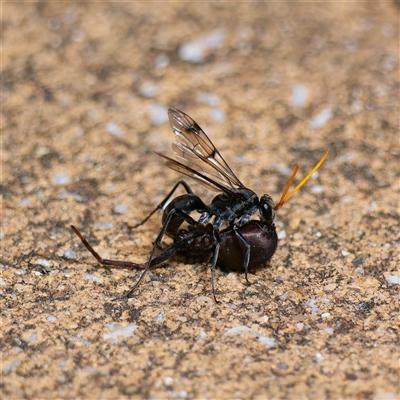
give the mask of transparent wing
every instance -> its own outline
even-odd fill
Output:
[[[181,111],[171,108],[168,112],[170,123],[175,135],[175,141],[172,146],[177,162],[172,163],[170,158],[167,164],[169,167],[195,179],[208,188],[233,194],[232,189],[244,188],[244,186],[232,171],[219,152],[205,133],[193,119]]]
[[[170,168],[180,173],[190,177],[198,182],[209,190],[225,192],[231,196],[236,197],[239,195],[232,191],[224,185],[220,184],[215,180],[204,174],[167,156],[157,152],[155,153],[167,160],[166,165]]]

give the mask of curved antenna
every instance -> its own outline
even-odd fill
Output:
[[[299,169],[298,163],[294,165],[294,170],[289,180],[286,185],[284,190],[281,196],[279,203],[275,206],[275,210],[276,210],[281,207],[284,203],[285,201],[285,197]]]
[[[277,204],[274,209],[277,210],[281,207],[307,182],[315,171],[320,167],[327,157],[329,151],[327,150],[323,156],[320,160],[301,182],[288,194],[287,193],[298,171],[299,167],[296,163],[294,169],[294,170],[283,192],[280,200]]]

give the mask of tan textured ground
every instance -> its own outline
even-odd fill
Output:
[[[398,400],[399,396],[398,352],[399,314],[399,98],[399,18],[396,2],[350,4],[134,3],[93,4],[3,3],[2,87],[3,109],[1,272],[1,307],[2,399],[110,399],[125,398],[252,399],[281,398]],[[130,229],[154,207],[179,178],[151,150],[168,152],[173,136],[165,115],[170,105],[186,111],[204,127],[242,181],[260,194],[266,192],[278,199],[294,163],[298,161],[303,176],[329,148],[329,157],[317,176],[276,215],[281,241],[270,266],[250,275],[253,286],[245,287],[243,275],[217,273],[218,306],[211,299],[209,270],[205,264],[171,260],[167,266],[154,269],[130,301],[118,299],[137,281],[139,271],[101,269],[70,229],[71,222],[79,226],[103,257],[145,261],[161,222],[159,214],[139,230]],[[194,189],[208,202],[212,194],[193,184]]]

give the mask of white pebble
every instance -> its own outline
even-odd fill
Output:
[[[151,116],[152,123],[157,126],[161,125],[166,122],[168,121],[168,113],[166,108],[165,107],[158,104],[152,104],[150,107],[149,112]]]
[[[354,202],[354,198],[350,196],[344,196],[341,200],[342,203],[352,203]]]
[[[179,56],[182,60],[187,61],[193,63],[198,63],[202,61],[203,59],[204,46],[203,45],[200,41],[191,41],[183,44],[179,49]]]
[[[204,44],[206,48],[212,49],[216,49],[220,47],[225,37],[225,33],[220,29],[216,29],[204,37]]]
[[[121,327],[117,324],[106,324],[106,326],[109,330],[110,333],[103,333],[103,337],[105,340],[110,339],[114,342],[112,343],[117,343],[120,341],[119,338],[120,336],[127,337],[131,337],[134,332],[137,331],[138,326],[134,324],[130,324],[124,327]]]
[[[357,267],[354,271],[356,274],[363,275],[364,273],[364,269],[361,267]]]
[[[306,305],[306,306],[311,308],[312,310],[311,316],[315,316],[318,313],[319,309],[315,304],[315,303],[320,302],[325,303],[329,303],[330,301],[329,299],[325,298],[319,298],[317,299],[313,299],[307,302]]]
[[[311,187],[310,190],[311,193],[316,194],[323,193],[324,191],[324,190],[323,186],[319,185],[315,185]]]
[[[127,209],[128,211],[128,207],[127,205],[117,204],[119,205],[115,205],[115,208],[114,206],[113,211],[117,214],[122,214],[126,213]]]
[[[37,333],[34,333],[25,340],[27,342],[32,342],[36,341],[38,337]]]
[[[26,270],[21,268],[22,269],[19,269],[15,270],[15,274],[17,275],[20,275],[21,276],[26,274],[27,272]]]
[[[226,331],[223,335],[225,337],[235,335],[240,335],[243,333],[249,333],[257,337],[258,340],[262,343],[266,345],[266,347],[271,348],[276,346],[275,340],[271,338],[258,334],[257,332],[246,326],[240,325],[238,325]]]
[[[224,111],[218,108],[212,108],[210,111],[210,115],[213,120],[217,122],[224,122],[226,119],[226,115]]]
[[[77,254],[76,252],[70,249],[67,249],[66,251],[65,249],[64,256],[70,259],[72,259],[76,258]]]
[[[154,64],[156,68],[164,68],[168,66],[169,64],[169,57],[163,54],[159,54],[161,55],[156,56]]]
[[[2,370],[3,374],[6,374],[15,369],[20,365],[20,362],[21,361],[17,360],[9,364],[5,366],[4,366]]]
[[[292,86],[292,97],[291,101],[293,106],[296,107],[303,107],[305,106],[308,95],[308,89],[304,86],[300,84],[297,84]]]
[[[198,63],[202,62],[204,58],[204,54],[205,50],[210,49],[215,49],[219,48],[223,41],[226,34],[221,30],[215,30],[210,33],[196,40],[188,42],[182,44],[179,50],[179,56],[182,60],[187,61],[193,63]]]
[[[93,344],[89,341],[78,336],[72,336],[70,339],[75,342],[77,342],[81,343],[85,345],[89,345]]]
[[[51,263],[48,260],[44,259],[38,259],[36,262],[37,265],[40,265],[46,267],[51,267]]]
[[[369,206],[368,210],[369,212],[373,212],[376,211],[377,205],[378,204],[374,201],[372,201]]]
[[[317,363],[321,362],[323,359],[322,355],[320,355],[322,354],[318,352],[318,354],[317,352],[313,358],[313,361]]]
[[[141,89],[141,93],[144,97],[148,98],[152,98],[153,97],[157,94],[158,90],[158,86],[154,83],[148,82],[144,84]]]
[[[123,132],[122,131],[117,124],[113,122],[110,122],[106,124],[106,131],[114,136],[119,137],[119,138],[123,136]]]
[[[278,232],[278,236],[277,234],[279,240],[285,239],[287,236],[286,231],[284,230],[282,230]]]
[[[71,182],[71,180],[69,176],[63,173],[58,173],[60,174],[55,174],[53,177],[53,183],[57,185],[63,185],[67,184]]]
[[[94,226],[98,228],[107,228],[109,229],[113,227],[113,224],[110,222],[97,222],[99,223],[95,223]]]
[[[174,382],[173,378],[171,377],[165,377],[164,380],[164,384],[167,386],[172,386]]]
[[[318,129],[323,127],[326,123],[332,116],[332,111],[329,109],[325,109],[322,111],[317,115],[316,115],[310,123],[310,128],[314,129]]]
[[[220,102],[220,98],[217,95],[209,93],[201,92],[197,94],[197,100],[199,103],[206,104],[210,106],[218,106]]]
[[[400,274],[395,274],[390,277],[386,278],[386,281],[390,284],[400,284]]]
[[[199,342],[207,337],[207,334],[203,331],[201,332],[200,333],[196,341],[197,342]]]
[[[90,274],[86,274],[85,277],[87,280],[95,282],[100,282],[101,280],[101,278],[95,275]]]
[[[161,322],[163,320],[163,316],[165,312],[166,311],[162,310],[161,311],[157,316],[153,318],[153,322]]]

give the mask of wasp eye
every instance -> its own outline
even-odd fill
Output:
[[[267,221],[268,222],[272,221],[273,213],[272,209],[266,204],[263,204],[262,207],[262,215],[263,219]]]
[[[265,195],[260,199],[260,201],[259,210],[261,219],[267,223],[271,223],[274,219],[275,215],[274,209],[274,205],[272,200],[269,196]]]

